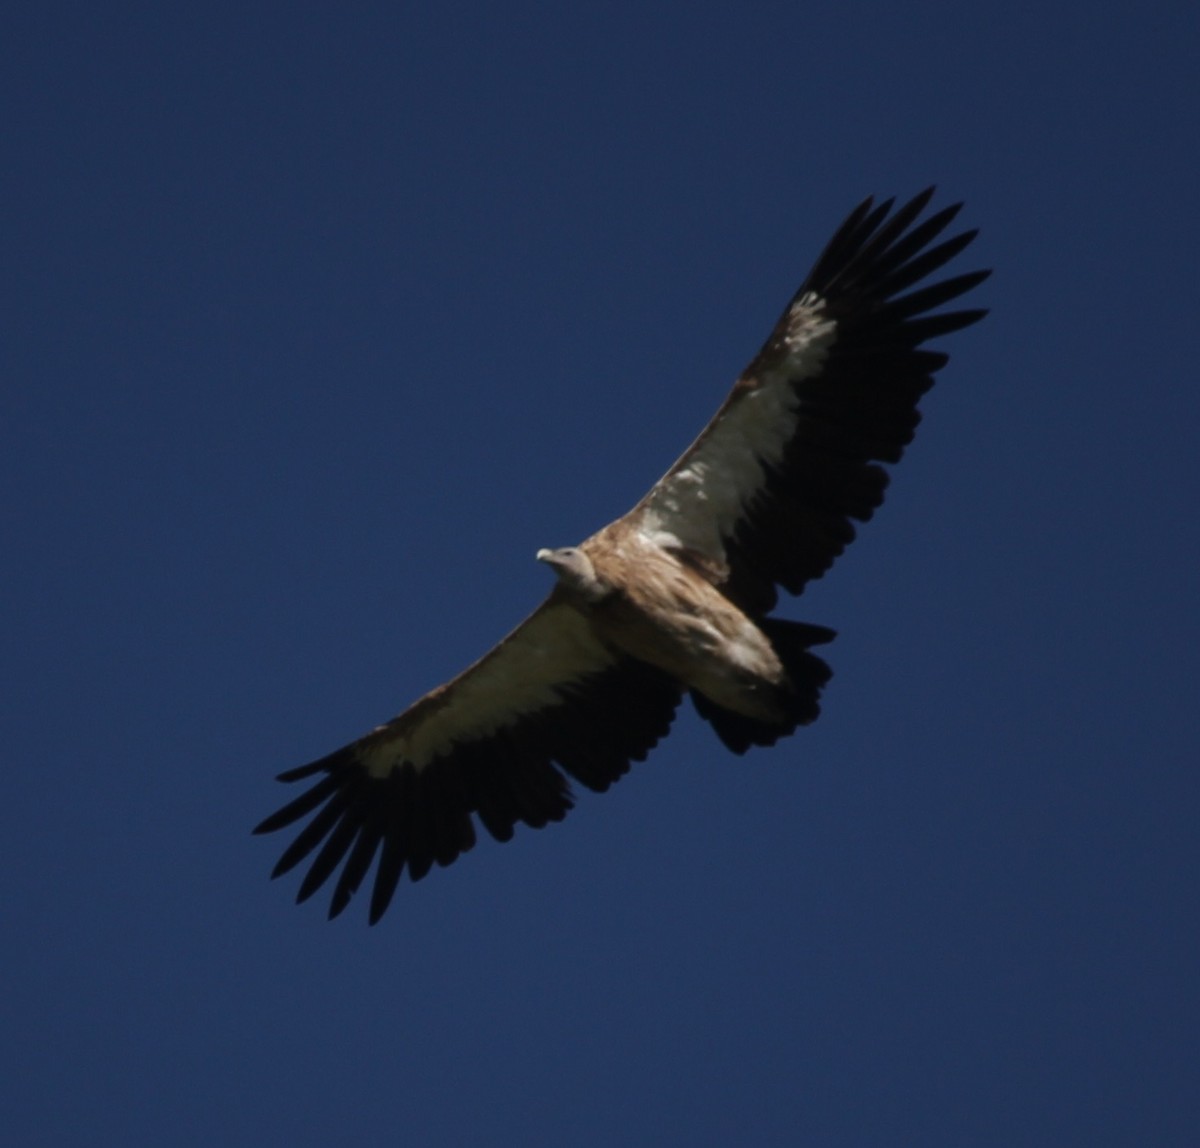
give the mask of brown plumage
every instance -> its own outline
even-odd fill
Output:
[[[830,669],[812,650],[835,636],[823,627],[769,617],[780,587],[793,595],[826,571],[882,501],[888,478],[880,464],[898,462],[920,419],[916,404],[948,357],[923,344],[978,321],[983,310],[936,311],[974,287],[989,273],[970,272],[910,291],[966,247],[975,231],[937,242],[960,208],[947,207],[918,222],[932,197],[932,188],[901,207],[864,201],[839,228],[764,345],[701,435],[634,509],[576,547],[538,552],[559,578],[544,604],[482,659],[378,729],[322,759],[280,775],[282,781],[317,779],[310,788],[255,829],[264,834],[312,816],[276,864],[275,876],[312,857],[297,898],[304,901],[337,871],[329,916],[340,914],[377,863],[369,909],[372,924],[384,913],[405,867],[414,881],[473,846],[476,818],[494,837],[507,841],[518,821],[536,827],[561,819],[572,804],[567,778],[602,792],[665,735],[685,691],[725,745],[737,753],[771,744],[814,719]]]

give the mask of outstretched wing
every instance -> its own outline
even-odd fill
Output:
[[[482,659],[383,726],[316,762],[278,775],[285,782],[319,778],[311,788],[255,828],[256,833],[272,832],[314,814],[280,859],[272,876],[287,872],[317,850],[296,897],[305,901],[341,866],[330,904],[331,918],[344,910],[379,854],[370,906],[373,925],[387,908],[405,866],[415,882],[435,864],[447,865],[475,844],[473,813],[496,840],[507,841],[518,821],[537,827],[562,819],[573,803],[565,773],[593,790],[603,791],[667,733],[681,696],[680,686],[658,670],[615,654],[595,639],[585,617],[556,592],[527,620]]]
[[[916,405],[948,358],[923,344],[980,320],[985,310],[936,310],[978,285],[990,272],[970,272],[909,291],[966,248],[977,232],[968,231],[935,243],[962,206],[949,206],[917,222],[933,195],[931,187],[894,212],[892,199],[877,206],[868,198],[841,225],[762,348],[699,438],[622,522],[689,561],[747,610],[759,616],[774,607],[778,585],[793,594],[824,573],[856,535],[852,520],[867,521],[882,501],[889,476],[879,464],[898,462],[920,418]]]

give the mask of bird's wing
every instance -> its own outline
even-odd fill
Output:
[[[962,205],[949,206],[917,222],[932,197],[932,187],[895,211],[891,200],[876,206],[868,198],[838,229],[764,345],[698,439],[620,524],[681,555],[752,613],[764,614],[776,603],[777,585],[797,595],[808,581],[823,574],[856,534],[852,520],[867,521],[881,503],[889,477],[880,464],[898,462],[920,418],[916,405],[948,358],[925,343],[978,321],[985,310],[936,310],[981,283],[988,271],[965,273],[912,290],[964,249],[977,233],[969,231],[938,241]]]
[[[456,678],[426,695],[393,720],[316,762],[278,775],[283,782],[319,778],[309,789],[254,829],[257,834],[281,829],[314,814],[277,863],[273,876],[287,872],[319,848],[299,889],[298,900],[307,899],[341,866],[329,909],[331,918],[344,910],[379,853],[370,907],[372,924],[385,912],[405,865],[413,881],[422,878],[435,863],[446,866],[475,843],[472,813],[495,838],[508,841],[518,820],[536,828],[561,819],[573,804],[565,773],[593,790],[604,790],[667,733],[682,691],[663,673],[612,652],[594,637],[586,618],[556,592],[508,637]]]

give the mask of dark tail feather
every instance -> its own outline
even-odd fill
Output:
[[[778,724],[747,717],[723,708],[695,690],[690,696],[699,715],[711,724],[718,737],[733,753],[742,754],[752,746],[769,746],[794,732],[797,726],[811,723],[818,717],[820,691],[833,675],[830,667],[809,649],[813,646],[827,643],[835,637],[835,632],[824,627],[783,619],[765,618],[758,621],[759,628],[767,635],[787,672],[790,686],[780,697],[785,716]]]

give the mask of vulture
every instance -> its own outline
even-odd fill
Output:
[[[766,341],[701,434],[632,510],[577,545],[536,552],[557,578],[547,599],[489,653],[386,723],[325,757],[279,775],[280,782],[310,782],[306,790],[256,827],[255,833],[271,833],[310,818],[281,855],[273,877],[309,862],[296,899],[307,900],[336,873],[328,916],[341,914],[375,865],[368,914],[371,925],[386,911],[405,868],[414,882],[473,847],[478,824],[500,842],[510,839],[518,822],[537,828],[562,819],[573,804],[569,781],[603,792],[664,737],[685,694],[719,740],[735,754],[772,744],[814,720],[831,670],[816,650],[835,637],[826,627],[772,616],[780,588],[793,596],[826,572],[880,505],[890,477],[882,465],[899,461],[919,422],[918,402],[948,358],[926,344],[983,318],[984,309],[943,309],[987,278],[985,270],[929,279],[969,245],[977,231],[944,236],[962,204],[928,213],[932,187],[902,205],[866,199],[838,228]]]

